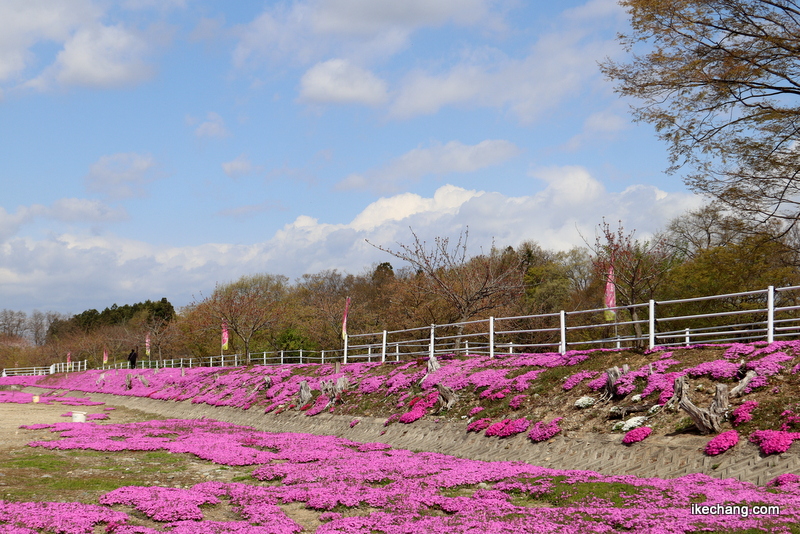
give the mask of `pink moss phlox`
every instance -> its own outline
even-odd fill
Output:
[[[732,411],[732,422],[733,426],[737,426],[741,424],[752,420],[752,411],[760,404],[754,400],[745,402]]]
[[[425,416],[428,409],[432,408],[435,405],[439,395],[438,391],[434,390],[427,395],[424,399],[419,400],[413,404],[412,408],[407,412],[401,415],[398,420],[400,423],[409,424]]]
[[[473,417],[479,413],[480,412],[484,410],[484,408],[479,406],[476,406],[471,409],[468,414],[468,417]]]
[[[0,500],[0,531],[4,533],[35,534],[42,531],[63,534],[82,534],[96,532],[95,527],[102,523],[114,523],[123,524],[129,519],[125,513],[114,511],[102,506],[72,502],[16,502]]]
[[[759,446],[762,453],[767,455],[774,454],[779,454],[788,451],[795,439],[800,439],[800,433],[794,433],[776,430],[760,430],[752,433],[749,437],[749,441]]]
[[[784,419],[779,430],[788,431],[793,430],[796,425],[800,424],[800,414],[796,414],[791,410],[786,410],[779,415]]]
[[[705,454],[712,456],[718,455],[726,451],[736,445],[740,439],[738,432],[732,429],[719,434],[710,440],[707,444],[704,450]]]
[[[784,352],[774,352],[776,353],[769,354],[760,359],[747,362],[745,366],[748,370],[753,369],[761,377],[771,376],[779,373],[786,368],[785,367],[784,362],[791,361],[794,357]]]
[[[546,441],[553,437],[561,431],[558,424],[563,418],[562,417],[558,417],[547,423],[540,421],[536,423],[532,426],[528,436],[532,441],[537,442]]]
[[[509,403],[509,407],[514,410],[518,409],[521,407],[522,403],[528,396],[526,395],[515,395]]]
[[[99,504],[110,505],[120,504],[134,507],[151,519],[162,522],[195,519],[204,519],[199,506],[203,504],[216,504],[220,502],[217,497],[192,490],[172,488],[128,486],[116,489],[100,497]]]
[[[584,380],[593,378],[599,374],[599,371],[582,370],[568,377],[562,387],[565,391],[569,391],[579,384]]]
[[[360,423],[360,420],[358,419],[354,419],[350,422],[349,427],[352,428],[356,426],[356,425]]]
[[[791,473],[787,473],[780,475],[769,481],[766,485],[768,487],[780,487],[800,484],[800,478],[797,474]]]
[[[130,525],[127,514],[105,510],[109,521],[87,521],[88,506],[77,503],[0,503],[0,531],[16,533],[16,529],[63,534],[84,534],[103,531],[103,522],[109,534],[296,534],[303,530],[279,507],[292,504],[328,514],[316,530],[319,534],[384,532],[388,534],[421,534],[425,532],[515,534],[531,532],[555,533],[624,531],[657,534],[698,531],[785,531],[800,521],[800,484],[788,476],[767,488],[733,479],[717,479],[699,473],[671,479],[606,476],[594,472],[549,469],[521,462],[484,462],[427,452],[416,453],[379,444],[361,444],[338,437],[306,434],[275,434],[235,425],[204,420],[167,420],[127,424],[57,423],[49,429],[61,433],[59,449],[86,447],[104,451],[110,443],[120,450],[142,450],[142,446],[174,452],[189,452],[219,464],[259,466],[252,473],[257,480],[274,482],[262,485],[218,482],[206,482],[168,495],[184,513],[194,513],[199,501],[212,498],[229,500],[231,511],[243,519],[239,521],[176,520],[151,528]],[[539,496],[582,483],[625,485],[625,491],[618,492],[621,503],[596,498],[555,506],[532,507],[517,503],[517,495]],[[780,516],[699,516],[691,514],[691,506],[701,494],[706,505],[733,503],[781,506]],[[344,508],[369,509],[368,514],[340,512]],[[464,486],[469,496],[446,491]],[[84,522],[80,528],[65,527],[77,518]],[[147,505],[148,513],[155,515],[157,509]],[[156,501],[146,496],[142,502]]]
[[[505,419],[499,422],[493,424],[486,429],[485,436],[489,437],[493,436],[506,437],[521,433],[528,429],[530,422],[525,418],[519,418],[517,419]]]
[[[475,421],[467,425],[467,432],[479,432],[489,427],[491,424],[492,418],[483,418]]]
[[[623,438],[621,443],[628,445],[639,442],[643,440],[649,436],[652,432],[652,428],[644,426],[642,426],[633,429],[627,432]]]
[[[312,408],[308,409],[305,414],[307,416],[311,416],[316,415],[324,411],[331,401],[329,397],[325,395],[319,395],[315,401]]]
[[[694,377],[703,376],[708,376],[713,379],[717,380],[724,379],[732,379],[736,377],[740,367],[738,363],[723,359],[706,362],[703,362],[692,368],[686,369],[686,373],[690,376]]]

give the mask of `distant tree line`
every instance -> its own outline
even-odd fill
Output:
[[[388,261],[371,266],[358,275],[329,270],[304,275],[293,282],[281,275],[258,272],[215,287],[212,292],[176,312],[167,299],[84,311],[71,317],[51,313],[0,311],[0,367],[41,365],[63,360],[68,352],[97,366],[106,350],[112,362],[121,362],[133,346],[140,346],[140,359],[144,359],[144,337],[150,338],[151,359],[220,355],[220,331],[224,323],[230,334],[228,353],[250,354],[265,351],[313,351],[342,348],[342,316],[346,298],[352,299],[347,324],[349,333],[366,333],[472,321],[489,317],[544,316],[520,323],[521,329],[557,327],[557,316],[543,317],[558,312],[602,308],[604,289],[611,267],[615,278],[620,319],[642,319],[633,304],[656,300],[680,299],[800,284],[800,236],[780,223],[749,224],[714,203],[672,220],[664,231],[646,240],[618,225],[604,220],[584,246],[558,252],[547,250],[530,240],[517,246],[474,251],[468,247],[468,230],[454,237],[440,237],[428,244],[412,232],[407,244],[376,244],[398,267]],[[763,297],[733,296],[725,299],[682,304],[675,315],[764,307]],[[514,344],[553,343],[558,332],[546,334],[518,334]],[[472,326],[463,325],[441,335],[452,335],[457,349]],[[800,296],[783,292],[781,305],[793,304]],[[742,318],[707,319],[708,326]],[[629,334],[642,335],[640,323]]]

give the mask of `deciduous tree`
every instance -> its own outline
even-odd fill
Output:
[[[660,137],[668,143],[674,171],[685,164],[690,170],[686,182],[697,191],[708,194],[759,220],[778,218],[794,224],[800,214],[800,190],[797,142],[800,125],[800,4],[794,0],[621,0],[631,19],[631,32],[619,37],[633,56],[628,63],[606,61],[601,68],[608,77],[618,82],[617,92],[638,100],[633,109],[634,118],[654,124]]]

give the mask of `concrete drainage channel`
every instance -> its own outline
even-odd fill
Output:
[[[703,473],[716,478],[733,478],[762,485],[780,474],[789,473],[800,474],[800,458],[796,444],[785,454],[762,457],[757,447],[743,439],[734,449],[716,457],[705,456],[702,451],[709,438],[696,436],[653,437],[629,447],[621,444],[621,436],[567,432],[543,443],[532,443],[524,433],[506,439],[490,438],[465,431],[465,424],[422,420],[409,425],[397,424],[384,428],[385,418],[344,416],[322,413],[310,418],[299,412],[285,412],[279,415],[265,414],[258,409],[249,411],[233,408],[143,398],[91,393],[91,399],[113,406],[122,406],[167,418],[184,419],[208,418],[251,427],[264,431],[332,435],[360,442],[382,442],[397,448],[434,452],[485,461],[519,461],[555,469],[591,470],[607,475],[632,475],[640,477],[674,478],[693,473]],[[49,394],[52,390],[29,387],[24,391],[36,394]],[[62,392],[63,396],[87,396],[85,392]],[[361,422],[350,429],[353,418],[358,418]]]

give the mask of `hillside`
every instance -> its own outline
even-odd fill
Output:
[[[501,437],[538,428],[606,434],[620,433],[621,421],[636,417],[657,436],[702,435],[686,411],[677,408],[659,409],[672,398],[676,377],[687,376],[691,400],[700,408],[710,407],[717,384],[725,384],[731,391],[749,370],[757,375],[739,397],[731,397],[719,430],[736,429],[743,438],[764,430],[793,430],[800,419],[795,413],[800,386],[795,374],[800,367],[800,341],[704,346],[646,352],[623,350],[570,351],[563,355],[555,353],[505,355],[493,359],[483,356],[439,358],[440,368],[428,374],[428,358],[394,363],[353,363],[341,366],[315,364],[262,367],[92,371],[44,377],[6,378],[0,384],[36,385],[47,388],[182,401],[278,414],[299,411],[310,417],[323,412],[352,417],[354,426],[361,417],[383,418],[386,426],[433,419],[463,425],[463,429]],[[616,367],[622,371],[628,369],[608,391],[605,370]],[[589,397],[595,404],[584,408],[575,407],[577,400]],[[455,393],[448,409],[443,406],[448,391]],[[301,402],[301,384],[307,383],[309,390]],[[735,410],[746,403],[749,416]],[[490,425],[509,419],[514,425]]]

